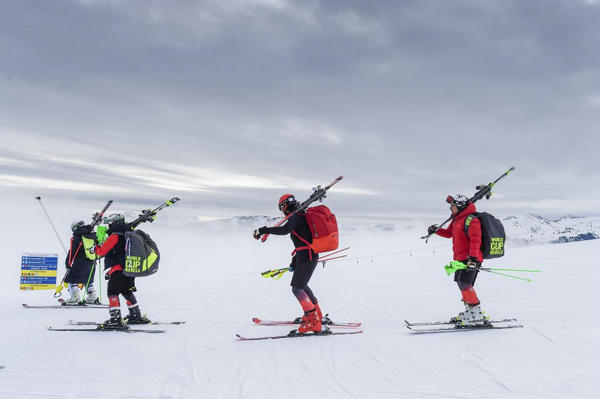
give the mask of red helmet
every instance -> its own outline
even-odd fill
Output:
[[[292,211],[297,206],[297,202],[295,198],[292,194],[285,194],[280,197],[278,204],[280,211],[281,211],[287,214],[288,213]]]

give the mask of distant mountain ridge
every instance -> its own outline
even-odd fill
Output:
[[[538,243],[561,243],[596,239],[600,238],[600,217],[565,216],[558,218],[548,218],[533,214],[529,214],[522,216],[514,216],[506,217],[501,219],[504,225],[509,240],[525,244]]]
[[[523,245],[557,243],[591,240],[600,238],[600,217],[586,216],[567,216],[556,218],[549,218],[534,214],[518,215],[500,218],[505,228],[508,240],[515,244]],[[217,232],[249,231],[262,226],[273,226],[282,218],[262,215],[238,216],[212,220],[200,220],[181,215],[175,216],[166,213],[159,215],[160,225],[174,227],[187,226]],[[425,234],[429,222],[391,222],[387,223],[375,222],[354,222],[344,223],[344,220],[339,220],[341,232],[354,233],[366,232],[375,233],[399,233],[403,232],[418,235]]]

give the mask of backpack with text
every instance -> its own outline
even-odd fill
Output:
[[[498,258],[504,256],[506,235],[504,228],[500,220],[499,220],[489,213],[481,212],[477,212],[467,216],[465,220],[464,231],[468,236],[468,230],[473,219],[476,218],[480,221],[482,241],[481,248],[484,259],[489,259]]]
[[[126,259],[123,274],[128,277],[141,277],[154,274],[158,270],[160,254],[156,244],[150,237],[150,236],[141,230],[135,230],[125,232],[125,249]]]

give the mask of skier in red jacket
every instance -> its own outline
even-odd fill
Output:
[[[448,228],[439,228],[435,225],[430,226],[428,230],[430,234],[435,233],[441,237],[452,238],[454,260],[459,261],[467,265],[467,269],[455,271],[454,281],[456,281],[461,292],[465,310],[450,320],[465,326],[477,326],[486,325],[488,322],[481,309],[479,299],[475,291],[474,286],[483,258],[481,243],[482,238],[480,221],[475,217],[466,220],[468,216],[476,212],[475,204],[468,201],[467,197],[460,195],[453,196],[449,195],[447,199],[452,215],[452,220]],[[470,223],[467,230],[465,226],[465,222]]]

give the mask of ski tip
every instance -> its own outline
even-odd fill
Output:
[[[252,319],[253,323],[258,324],[259,324],[263,321],[261,319],[254,317]]]

